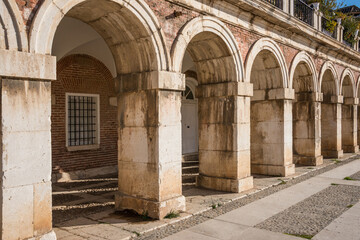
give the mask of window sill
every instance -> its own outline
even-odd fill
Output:
[[[100,149],[100,145],[98,144],[94,144],[96,145],[91,145],[75,146],[67,146],[67,150],[70,152],[78,151],[91,150],[95,150]]]

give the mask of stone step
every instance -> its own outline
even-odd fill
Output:
[[[196,182],[196,177],[200,174],[196,173],[192,173],[188,174],[183,174],[182,177],[182,182],[183,184],[194,183]]]
[[[183,168],[186,167],[193,166],[197,166],[198,168],[199,164],[199,161],[185,161],[187,162],[182,162],[182,166]]]
[[[199,157],[198,153],[195,153],[191,154],[187,154],[182,156],[182,162],[194,161],[198,161]]]
[[[182,174],[189,174],[194,173],[198,174],[199,172],[199,166],[189,166],[185,167],[182,167]]]

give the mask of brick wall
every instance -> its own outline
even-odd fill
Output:
[[[52,154],[53,172],[66,172],[106,166],[117,165],[117,107],[109,106],[109,98],[115,96],[113,79],[111,73],[102,63],[96,59],[86,55],[71,55],[60,60],[57,65],[57,81],[52,82]],[[66,122],[65,115],[65,92],[76,93],[100,94],[100,149],[96,150],[88,150],[72,152],[67,151],[66,144],[66,133],[65,126]]]

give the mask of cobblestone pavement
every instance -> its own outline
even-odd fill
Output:
[[[255,227],[277,232],[303,236],[314,236],[347,210],[359,202],[360,198],[360,186],[338,185],[333,185],[320,192],[308,198],[280,213],[255,226]]]
[[[168,236],[173,239],[176,233],[201,224],[237,209],[248,206],[276,193],[291,187],[313,177],[338,167],[346,166],[358,158],[352,157],[343,161],[331,160],[326,160],[324,165],[317,167],[297,167],[297,174],[288,178],[270,177],[255,177],[255,189],[241,194],[232,194],[190,187],[184,187],[183,192],[187,201],[187,211],[183,213],[177,218],[158,221],[147,219],[129,212],[115,212],[113,208],[114,204],[113,194],[116,190],[117,180],[115,176],[106,176],[101,179],[95,179],[53,184],[54,194],[53,200],[54,204],[53,215],[54,228],[59,239],[126,239],[130,238],[139,239],[160,239]],[[259,234],[251,228],[245,231],[248,237]],[[282,234],[280,236],[275,234],[276,239],[289,239],[294,237]],[[253,228],[268,236],[268,230]],[[287,207],[269,217],[285,211]],[[356,181],[342,181],[347,182],[358,182]],[[327,182],[327,187],[331,186]],[[259,224],[267,219],[263,219]]]

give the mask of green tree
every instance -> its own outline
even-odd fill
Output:
[[[315,3],[320,3],[320,10],[324,15],[327,18],[333,18],[336,11],[338,9],[344,6],[344,2],[339,0],[308,0],[307,2],[308,4]]]

